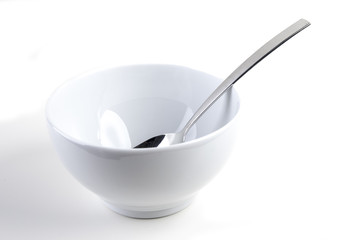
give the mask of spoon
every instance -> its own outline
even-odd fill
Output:
[[[168,133],[155,136],[149,139],[134,147],[135,148],[150,148],[167,146],[184,142],[186,138],[186,135],[190,129],[209,107],[219,98],[236,82],[253,67],[259,62],[280,46],[285,42],[311,24],[306,19],[301,19],[296,22],[281,32],[270,40],[260,48],[247,59],[223,81],[205,101],[194,114],[186,124],[182,130],[176,133]]]

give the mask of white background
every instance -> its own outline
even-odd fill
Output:
[[[75,1],[0,1],[0,239],[250,239],[360,239],[360,120],[359,27],[360,19],[357,1],[316,1],[312,0],[294,1],[277,0],[223,1]],[[79,184],[63,168],[48,138],[43,110],[47,98],[56,87],[66,80],[85,71],[105,66],[141,63],[168,63],[188,66],[224,78],[254,51],[269,39],[300,18],[308,19],[312,25],[273,53],[250,72],[235,86],[242,98],[239,137],[234,152],[223,170],[198,196],[193,204],[182,212],[169,217],[151,220],[139,220],[123,217],[106,209],[94,195]]]

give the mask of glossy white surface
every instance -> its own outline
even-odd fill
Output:
[[[236,239],[257,240],[272,239],[279,240],[360,239],[359,225],[360,207],[360,151],[360,115],[359,111],[360,95],[359,47],[360,37],[357,31],[360,20],[358,1],[342,1],[306,0],[299,2],[281,0],[227,1],[154,0],[114,1],[110,0],[80,1],[0,0],[0,235],[0,239],[13,240],[31,239],[42,240],[117,240],[121,239],[148,240],[201,240]],[[223,78],[261,44],[288,24],[302,17],[311,20],[312,26],[268,57],[235,86],[241,98],[238,138],[228,162],[214,180],[199,192],[191,205],[183,211],[168,217],[143,221],[125,217],[108,210],[96,196],[76,181],[62,165],[48,137],[43,107],[49,95],[64,80],[99,66],[147,63],[168,63],[188,66]]]
[[[144,139],[166,132],[174,132],[183,127],[192,115],[193,109],[197,109],[200,105],[222,80],[201,72],[184,67],[169,65],[135,65],[133,66],[123,66],[91,72],[71,80],[60,87],[48,100],[46,111],[51,136],[65,166],[75,178],[105,201],[110,208],[128,216],[142,218],[152,218],[165,216],[181,210],[188,205],[189,200],[221,170],[229,155],[236,136],[236,118],[239,114],[239,99],[234,89],[230,90],[209,109],[194,127],[188,142],[163,148],[141,149],[131,149],[121,143],[136,145]]]
[[[163,133],[180,131],[193,113],[219,84],[221,80],[204,73],[184,67],[168,65],[135,65],[133,66],[124,66],[92,71],[67,82],[60,87],[50,98],[47,105],[47,117],[51,125],[67,137],[83,145],[100,146],[118,148],[129,148],[129,145],[135,146],[146,139]],[[188,141],[193,139],[202,137],[222,127],[233,118],[238,111],[238,103],[233,103],[235,98],[230,92],[219,100],[199,121],[189,132]]]

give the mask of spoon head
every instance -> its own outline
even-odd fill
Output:
[[[164,134],[153,137],[141,143],[134,147],[135,148],[152,148],[163,147],[172,145],[183,142],[182,134],[176,133],[166,133],[168,134]]]

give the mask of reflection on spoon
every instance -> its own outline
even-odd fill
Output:
[[[125,101],[105,109],[101,110],[98,120],[99,122],[98,139],[101,145],[106,147],[121,148],[130,148],[141,141],[144,135],[152,136],[152,135],[166,131],[177,131],[183,128],[193,114],[192,109],[184,103],[164,98],[154,97],[147,97],[149,98],[144,98]],[[191,140],[197,138],[197,127],[196,125],[189,131],[187,140]]]

